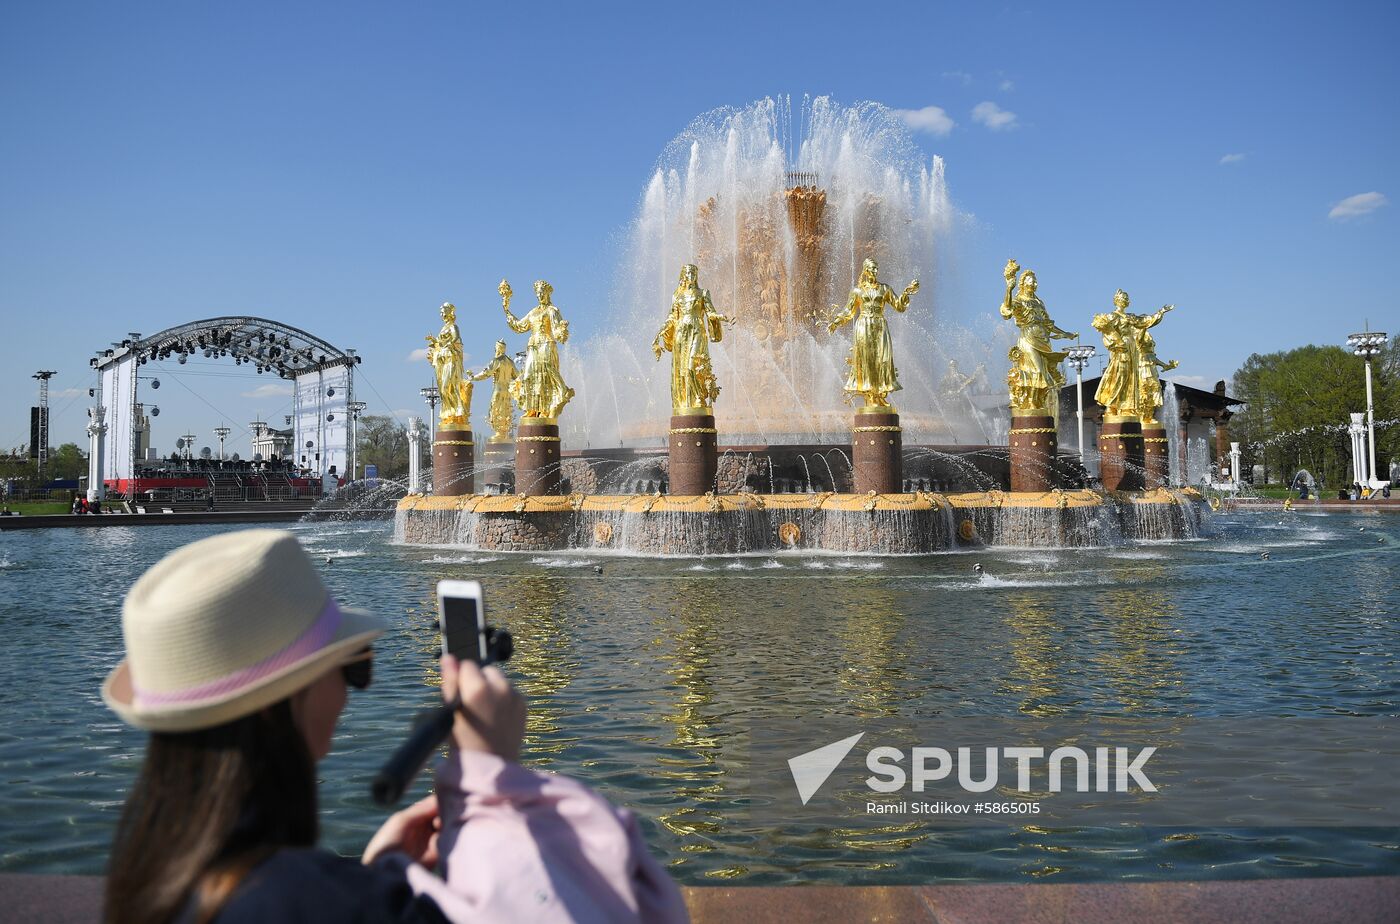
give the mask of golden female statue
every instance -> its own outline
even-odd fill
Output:
[[[708,290],[701,289],[697,283],[698,271],[696,265],[687,264],[682,267],[678,284],[673,294],[670,315],[651,345],[658,361],[664,349],[672,353],[671,391],[674,414],[710,414],[721,389],[712,370],[709,343],[722,341],[722,324],[729,319],[715,310]]]
[[[474,384],[464,376],[462,340],[455,319],[455,305],[445,302],[440,309],[443,325],[437,336],[428,336],[428,359],[434,369],[437,386],[440,396],[439,430],[470,430],[470,406]]]
[[[1115,311],[1108,313],[1095,314],[1091,325],[1100,332],[1110,358],[1095,395],[1095,400],[1105,408],[1107,415],[1121,419],[1131,419],[1139,416],[1141,404],[1141,380],[1139,339],[1151,327],[1156,325],[1172,306],[1166,306],[1152,316],[1129,315],[1126,310],[1130,303],[1129,295],[1120,288],[1114,295]],[[1160,389],[1157,388],[1157,404],[1160,405]],[[1151,377],[1156,384],[1155,364]]]
[[[1058,418],[1058,389],[1065,384],[1065,377],[1060,365],[1068,354],[1052,349],[1051,339],[1074,339],[1079,335],[1060,329],[1051,319],[1043,302],[1036,294],[1038,284],[1035,273],[1029,269],[1020,275],[1018,292],[1017,274],[1021,268],[1014,259],[1008,261],[1004,270],[1007,290],[999,311],[1002,317],[1013,319],[1019,329],[1019,339],[1007,354],[1013,365],[1007,375],[1012,413],[1016,416],[1045,415]]]
[[[1154,337],[1149,332],[1173,306],[1167,305],[1152,316],[1135,316],[1135,346],[1137,354],[1138,398],[1138,413],[1144,425],[1156,420],[1156,410],[1163,405],[1163,392],[1158,370],[1164,372],[1178,367],[1178,361],[1163,362],[1157,356]]]
[[[853,345],[847,361],[850,371],[844,388],[848,403],[851,395],[862,395],[869,409],[892,410],[888,397],[891,392],[901,389],[893,359],[892,343],[884,313],[887,306],[901,313],[907,309],[912,295],[919,290],[919,281],[913,280],[897,297],[891,287],[877,280],[878,264],[874,259],[865,259],[856,288],[852,289],[845,308],[840,310],[828,325],[828,331],[833,333],[844,324],[854,321]]]
[[[534,285],[538,303],[521,319],[510,312],[509,303],[513,293],[507,281],[503,280],[497,290],[501,293],[507,323],[513,332],[530,334],[527,344],[524,368],[510,385],[510,394],[522,410],[522,417],[554,422],[563,408],[576,393],[566,385],[560,373],[557,345],[568,340],[568,323],[563,319],[561,310],[551,302],[553,288],[547,281],[539,280]]]
[[[493,434],[488,441],[495,443],[509,442],[514,413],[511,395],[512,386],[519,373],[512,359],[506,354],[506,341],[497,340],[494,358],[481,371],[470,376],[473,382],[490,378],[493,382],[493,392],[487,418],[493,429]]]

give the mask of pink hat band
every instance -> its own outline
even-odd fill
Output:
[[[328,598],[318,617],[304,633],[284,648],[257,662],[216,680],[175,690],[153,691],[141,688],[132,676],[133,704],[138,708],[151,709],[172,706],[184,706],[200,702],[223,699],[303,660],[326,646],[333,640],[342,620],[342,614],[334,599]]]

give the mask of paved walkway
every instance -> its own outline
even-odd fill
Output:
[[[1171,924],[1271,924],[1278,921],[1303,922],[1343,921],[1352,924],[1392,924],[1400,919],[1400,877],[1347,877],[1219,882],[1174,882],[1103,884],[957,885],[918,887],[692,887],[684,890],[695,924],[742,921],[746,924],[789,924],[793,922],[928,922],[932,924],[988,924],[992,922],[1026,922],[1032,924],[1101,924],[1138,921]],[[39,922],[75,924],[100,920],[101,878],[97,877],[0,874],[0,924]]]

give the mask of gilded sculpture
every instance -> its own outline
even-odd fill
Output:
[[[670,314],[651,345],[658,361],[663,351],[672,352],[671,392],[674,415],[710,414],[721,390],[712,368],[709,343],[722,341],[722,323],[731,320],[715,310],[709,291],[701,288],[698,283],[698,268],[692,264],[686,264],[681,270],[678,284],[673,294]]]
[[[493,383],[493,391],[487,418],[494,431],[488,442],[497,443],[510,442],[510,433],[514,420],[514,410],[511,394],[513,384],[518,377],[518,371],[512,358],[507,354],[505,340],[497,340],[494,357],[482,370],[469,376],[473,382],[490,378]]]
[[[569,328],[559,308],[552,303],[552,285],[541,279],[533,285],[538,302],[523,318],[517,318],[511,311],[509,305],[513,293],[507,281],[503,279],[499,287],[508,326],[516,333],[529,333],[524,366],[510,385],[510,394],[520,408],[523,418],[554,422],[564,407],[575,394],[574,390],[566,385],[559,370],[558,344],[568,341]]]
[[[1153,316],[1139,316],[1135,346],[1138,356],[1138,378],[1139,386],[1138,413],[1144,426],[1156,421],[1156,410],[1163,405],[1163,392],[1159,373],[1177,368],[1178,360],[1163,361],[1158,358],[1154,338],[1150,332],[1150,328],[1161,321],[1163,315],[1174,307],[1168,304]]]
[[[1051,319],[1043,302],[1036,293],[1038,284],[1035,272],[1028,270],[1021,274],[1018,281],[1019,264],[1014,259],[1008,261],[1003,272],[1007,288],[999,311],[1003,318],[1013,319],[1019,330],[1018,342],[1008,352],[1012,364],[1007,376],[1012,414],[1018,416],[1050,416],[1058,419],[1058,390],[1066,383],[1061,364],[1068,353],[1053,350],[1052,339],[1075,339],[1079,335],[1060,329]]]
[[[437,336],[427,336],[427,359],[434,368],[436,383],[440,395],[439,430],[470,430],[470,410],[474,384],[465,376],[462,341],[455,317],[455,305],[445,302],[440,309],[443,325]]]
[[[1155,347],[1146,331],[1158,323],[1173,306],[1168,305],[1152,315],[1134,315],[1127,312],[1130,301],[1128,294],[1120,288],[1114,295],[1115,311],[1094,315],[1092,325],[1102,336],[1110,360],[1095,394],[1095,400],[1106,409],[1107,418],[1118,422],[1138,419],[1145,413],[1148,418],[1161,403],[1161,391],[1156,371],[1160,363],[1156,360]],[[1152,358],[1149,376],[1152,381],[1147,401],[1152,402],[1155,393],[1155,404],[1143,404],[1143,371],[1140,348],[1141,338],[1148,337]]]
[[[902,313],[907,310],[911,297],[919,288],[919,282],[914,280],[897,296],[889,285],[878,281],[878,263],[873,259],[865,259],[856,287],[852,289],[845,309],[832,308],[835,315],[828,325],[828,331],[833,333],[844,324],[854,322],[853,342],[847,362],[850,369],[844,389],[847,401],[854,395],[863,396],[867,410],[893,411],[888,398],[890,393],[901,389],[893,357],[892,342],[885,315],[887,307]]]

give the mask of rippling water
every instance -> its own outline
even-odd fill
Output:
[[[1247,716],[1394,715],[1400,712],[1400,516],[1221,517],[1215,539],[1098,550],[991,550],[911,558],[787,555],[702,559],[625,558],[590,554],[508,555],[390,545],[387,524],[323,524],[296,528],[340,600],[385,614],[395,627],[378,645],[374,689],[351,697],[331,755],[321,766],[323,842],[356,855],[384,815],[367,799],[368,776],[404,733],[409,715],[435,696],[435,581],[475,577],[485,584],[491,621],[510,627],[518,642],[510,670],[531,701],[527,762],[579,776],[640,815],[652,845],[684,883],[729,879],[752,884],[815,880],[837,883],[1195,878],[1400,873],[1400,844],[1394,829],[926,828],[914,821],[873,830],[790,830],[754,824],[746,807],[744,735],[750,724],[774,717],[909,718],[925,715],[1072,716]],[[160,554],[218,530],[215,526],[76,529],[0,533],[0,711],[0,870],[100,873],[115,818],[140,758],[142,735],[119,724],[99,701],[98,685],[121,654],[120,601],[127,586]]]

